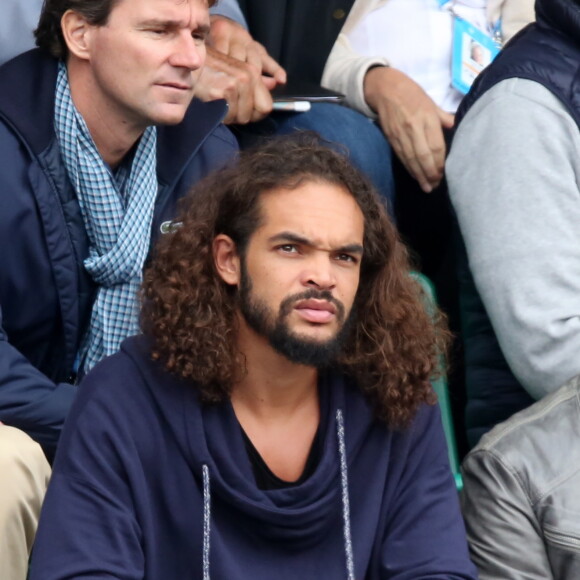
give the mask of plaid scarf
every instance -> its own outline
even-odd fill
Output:
[[[79,355],[79,372],[86,373],[102,358],[115,352],[124,338],[139,332],[139,314],[138,292],[142,279],[142,271],[149,247],[154,205],[158,189],[156,173],[156,130],[154,126],[146,129],[139,142],[130,168],[121,167],[114,175],[100,156],[84,120],[73,104],[65,65],[60,62],[57,81],[55,111],[55,128],[64,164],[77,196],[90,244],[88,256],[83,265],[98,286],[96,299],[93,305],[89,326],[82,340]]]

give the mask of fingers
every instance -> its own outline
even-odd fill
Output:
[[[279,83],[286,83],[286,72],[267,52],[265,48],[259,43],[253,40],[243,45],[237,42],[229,44],[229,51],[228,56],[240,61],[245,62],[252,66],[264,76],[270,76],[274,81],[274,86]]]
[[[411,175],[415,177],[423,190],[429,192],[440,183],[443,176],[446,149],[442,126],[453,126],[453,116],[439,109],[421,87],[401,71],[388,67],[376,67],[367,72],[364,89],[367,102],[378,114],[380,124],[394,151]]]
[[[253,109],[250,117],[250,121],[256,121],[262,119],[272,111],[273,103],[272,97],[270,91],[263,81],[261,76],[259,76],[254,80],[253,87]]]
[[[443,133],[440,125],[436,119],[432,119],[415,137],[413,142],[414,148],[414,152],[413,165],[415,169],[414,174],[423,191],[429,193],[440,184],[444,174],[444,168],[446,148]]]
[[[278,84],[274,78],[272,77],[262,75],[261,79],[264,85],[268,90],[268,91],[272,91],[277,85]]]
[[[242,62],[247,62],[254,65],[261,70],[261,60],[258,56],[258,43],[254,42],[251,38],[247,39],[231,39],[234,41],[229,44],[229,48],[228,52],[223,52],[232,58],[233,58]]]
[[[277,84],[286,82],[286,72],[267,52],[265,48],[253,39],[246,29],[233,21],[221,16],[213,16],[211,20],[211,31],[206,64],[200,79],[200,88],[195,94],[204,101],[224,98],[228,101],[229,109],[225,122],[243,124],[261,119],[272,111],[272,98],[270,92]]]
[[[208,43],[208,47],[210,46],[217,51],[221,53],[226,55],[230,53],[230,38],[225,36],[221,36],[214,39],[212,38],[211,43]]]
[[[416,125],[406,128],[397,138],[390,140],[393,149],[408,171],[418,182],[422,190],[429,193],[440,183],[443,177],[445,156],[445,143],[439,120],[426,120],[425,125]]]
[[[208,101],[222,98],[227,100],[230,109],[224,122],[243,124],[261,119],[272,110],[272,100],[268,89],[263,82],[258,70],[250,64],[239,61],[208,47],[206,63],[196,87],[196,97]]]
[[[276,84],[285,84],[287,81],[287,74],[284,68],[281,67],[276,60],[271,57],[264,48],[262,58],[262,72],[270,76],[275,80]]]
[[[246,29],[232,20],[222,16],[215,15],[211,17],[211,26],[209,40],[209,44],[216,50],[231,57],[231,47],[234,45],[242,46],[254,40]]]
[[[414,115],[408,115],[406,111],[401,108],[396,109],[391,107],[379,113],[379,120],[393,150],[408,171],[418,182],[423,191],[429,193],[439,184],[443,177],[446,148],[442,127],[434,107],[425,109]]]
[[[212,47],[223,54],[240,61],[245,62],[255,67],[260,73],[273,77],[276,83],[286,83],[286,72],[267,52],[264,46],[254,40],[247,30],[232,20],[219,16],[213,16],[211,23],[211,32],[210,39]]]
[[[442,127],[449,129],[453,128],[455,120],[455,115],[445,111],[438,107],[437,106],[437,111],[440,122]]]

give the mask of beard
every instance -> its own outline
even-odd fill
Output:
[[[273,348],[292,362],[303,365],[319,368],[323,368],[335,363],[343,348],[351,329],[354,315],[352,310],[345,320],[345,309],[342,303],[332,296],[331,292],[312,289],[286,297],[281,303],[277,315],[270,309],[264,301],[252,295],[252,282],[247,274],[246,269],[242,266],[239,294],[239,307],[248,325],[257,333],[266,338]],[[335,335],[324,341],[316,340],[294,332],[290,328],[287,320],[296,302],[310,299],[325,300],[333,304],[336,310],[336,317],[339,327]]]

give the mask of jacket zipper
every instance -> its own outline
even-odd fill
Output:
[[[560,532],[554,530],[550,530],[545,527],[544,530],[544,535],[548,541],[561,547],[568,548],[575,550],[580,552],[580,537]]]

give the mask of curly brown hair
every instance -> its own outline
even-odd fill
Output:
[[[153,358],[162,361],[168,371],[197,384],[202,402],[220,402],[228,397],[232,386],[245,370],[245,360],[236,345],[238,301],[237,289],[223,282],[214,265],[212,243],[217,234],[226,234],[236,242],[238,253],[243,257],[249,240],[261,222],[260,197],[262,193],[278,188],[293,189],[308,181],[328,182],[346,189],[356,200],[364,216],[364,253],[361,264],[360,282],[354,305],[357,316],[336,364],[341,371],[353,378],[374,406],[377,416],[393,427],[405,427],[413,417],[419,405],[435,401],[430,381],[438,372],[448,340],[443,314],[427,311],[421,287],[410,274],[407,252],[379,197],[368,180],[345,157],[326,146],[314,135],[305,133],[272,140],[259,148],[241,153],[236,163],[210,176],[196,186],[184,201],[173,232],[162,239],[144,276],[142,326],[144,332],[153,338]]]

